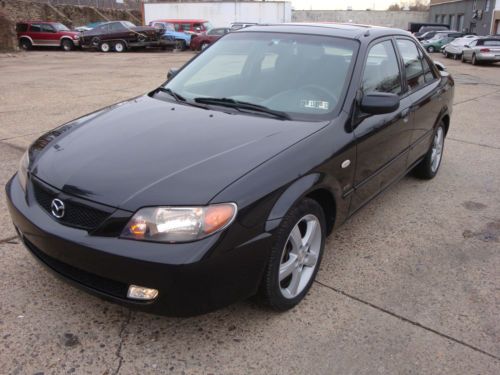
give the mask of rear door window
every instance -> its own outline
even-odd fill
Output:
[[[24,23],[20,24],[17,24],[16,27],[16,32],[26,32],[28,29],[28,24]]]
[[[417,89],[425,83],[424,72],[422,61],[422,57],[417,47],[413,41],[406,39],[397,39],[398,48],[403,59],[405,69],[407,84],[411,92]]]
[[[41,32],[41,25],[39,24],[31,24],[30,29],[31,32]]]

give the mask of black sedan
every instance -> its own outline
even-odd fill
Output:
[[[81,288],[111,300],[153,312],[174,315],[190,315],[206,312],[254,295],[276,310],[290,309],[302,300],[314,281],[323,254],[326,236],[382,191],[411,171],[420,178],[431,179],[438,173],[450,120],[455,82],[442,66],[436,66],[412,35],[401,30],[348,25],[290,25],[254,26],[226,35],[179,70],[171,73],[168,81],[153,92],[100,110],[52,130],[34,142],[21,160],[19,171],[6,185],[9,209],[16,229],[27,249],[52,271]]]

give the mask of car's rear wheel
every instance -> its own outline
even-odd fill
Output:
[[[435,50],[435,48],[433,46],[429,46],[428,48],[427,46],[427,50],[429,53],[433,53]]]
[[[63,39],[61,42],[61,48],[65,51],[69,51],[73,50],[74,46],[73,42],[71,40],[67,39]]]
[[[475,54],[473,54],[472,57],[471,61],[472,65],[478,65],[479,63],[477,59]]]
[[[20,48],[24,50],[30,50],[32,48],[32,44],[30,40],[25,38],[24,38],[20,40],[19,43]]]
[[[125,51],[126,50],[126,46],[124,42],[120,41],[116,42],[115,41],[114,47],[114,51],[120,53]]]
[[[103,52],[109,52],[111,49],[111,47],[109,43],[107,42],[101,42],[99,46],[100,51]]]
[[[450,58],[450,54],[447,52],[445,52],[445,56],[446,58]]]
[[[459,56],[458,54],[453,54],[453,59],[456,60],[460,57]]]
[[[415,167],[414,172],[415,176],[422,179],[430,179],[434,178],[438,171],[441,164],[444,148],[445,130],[444,125],[442,122],[435,130],[433,140],[431,146],[429,150],[422,161]]]
[[[320,264],[324,248],[326,228],[324,212],[319,204],[314,200],[306,198],[294,206],[285,216],[276,232],[276,239],[272,248],[260,291],[265,303],[276,310],[285,311],[297,305],[305,296],[313,283]]]

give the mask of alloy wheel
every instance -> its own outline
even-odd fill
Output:
[[[282,254],[279,270],[279,282],[281,294],[288,299],[294,298],[301,293],[308,284],[316,268],[321,249],[322,239],[322,230],[320,222],[318,218],[312,214],[308,214],[301,218],[292,229],[285,244]]]
[[[444,145],[444,132],[442,127],[439,127],[436,132],[435,136],[434,137],[431,155],[431,168],[432,172],[436,172],[440,164],[442,158],[442,154]]]

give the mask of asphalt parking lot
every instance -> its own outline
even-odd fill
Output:
[[[47,272],[30,256],[17,239],[6,208],[3,186],[15,171],[23,150],[41,133],[74,118],[113,103],[142,94],[164,81],[168,68],[181,65],[194,54],[153,52],[118,54],[42,51],[0,56],[0,228],[0,374],[7,374],[150,374],[387,374],[500,374],[500,65],[477,67],[433,55],[445,63],[457,82],[453,114],[440,173],[433,181],[424,182],[408,176],[357,214],[329,238],[317,281],[303,303],[290,312],[279,314],[261,308],[249,300],[207,315],[186,319],[148,315],[103,301],[67,285]]]

